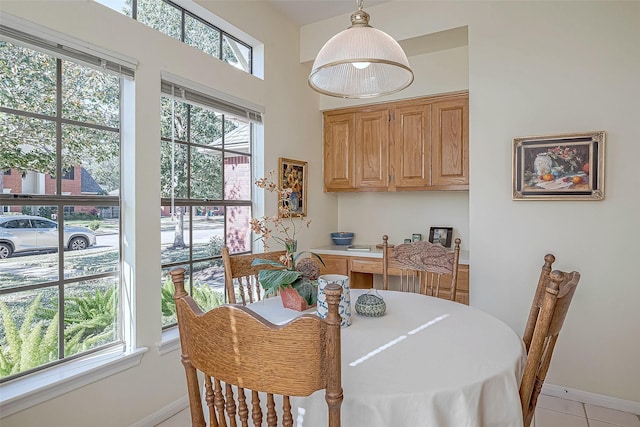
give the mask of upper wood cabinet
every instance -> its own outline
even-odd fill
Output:
[[[455,190],[468,190],[468,93],[452,94],[324,112],[324,165],[325,191],[331,192],[352,191]]]
[[[339,113],[329,115],[325,114],[324,119],[324,185],[326,191],[343,191],[355,188],[355,113]]]
[[[469,141],[468,96],[463,99],[455,99],[439,101],[432,104],[432,140],[431,144],[432,152],[431,186],[457,187],[463,187],[468,190],[469,178]]]

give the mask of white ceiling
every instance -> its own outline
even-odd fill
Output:
[[[356,0],[266,0],[294,22],[300,26],[304,25],[336,16],[353,12],[358,9]],[[390,1],[391,0],[365,0],[363,8],[366,12],[367,8]],[[345,29],[350,25],[348,19],[345,23]]]

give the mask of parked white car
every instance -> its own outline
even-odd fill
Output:
[[[0,259],[10,257],[13,253],[35,251],[43,251],[58,250],[58,223],[43,217],[22,215],[14,215],[12,216],[0,216]],[[96,237],[94,232],[88,228],[75,226],[64,226],[64,247],[70,250],[81,250],[96,244]]]

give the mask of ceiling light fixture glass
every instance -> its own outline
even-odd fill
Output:
[[[333,37],[323,46],[314,62],[308,81],[311,88],[325,95],[344,98],[368,98],[392,94],[405,88],[413,82],[414,76],[405,53],[397,42],[387,34],[370,26],[369,21],[370,15],[363,10],[363,0],[357,0],[358,10],[351,15],[351,26]]]

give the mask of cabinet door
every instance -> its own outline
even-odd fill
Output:
[[[320,255],[325,265],[320,265],[321,269],[321,275],[328,274],[336,274],[347,275],[349,274],[348,267],[348,258],[343,256],[331,255]]]
[[[325,113],[324,120],[324,183],[325,191],[342,191],[349,190],[354,188],[355,167],[355,113],[329,114]]]
[[[393,187],[398,188],[423,188],[430,185],[430,175],[431,153],[430,144],[431,140],[430,121],[431,105],[427,104],[401,107],[395,108],[392,121],[393,135]]]
[[[390,175],[389,166],[389,121],[388,108],[356,113],[356,137],[355,142],[356,164],[356,172],[355,185],[359,190],[370,191],[384,191],[388,188]]]
[[[469,139],[468,96],[437,102],[432,105],[432,159],[431,186],[441,186],[453,189],[468,189],[469,179]]]

